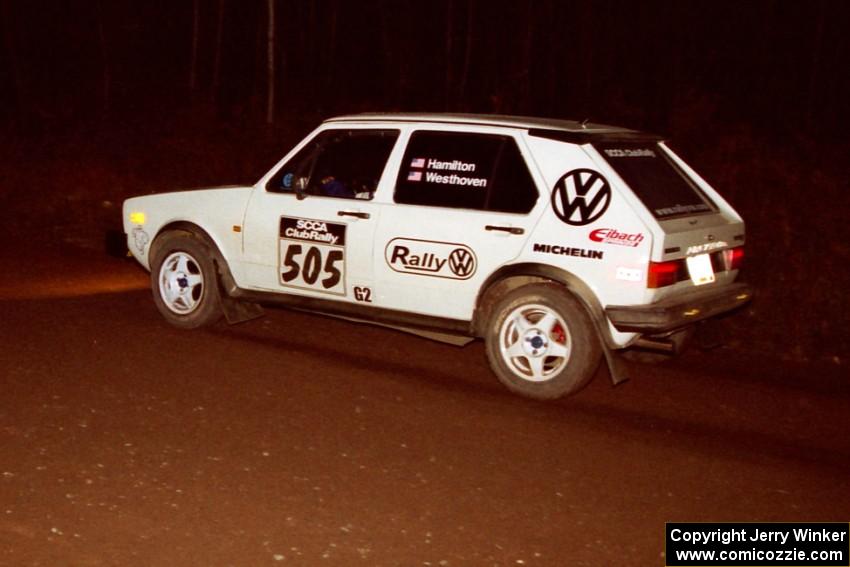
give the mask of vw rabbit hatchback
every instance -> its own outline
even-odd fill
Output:
[[[750,299],[749,285],[735,281],[744,256],[745,223],[727,202],[657,136],[617,127],[556,120],[503,116],[428,114],[362,114],[327,119],[253,186],[214,188],[128,198],[122,211],[129,250],[150,273],[155,304],[166,320],[179,327],[196,328],[213,324],[223,317],[233,324],[262,314],[261,305],[276,304],[421,332],[429,337],[483,339],[492,372],[512,392],[538,399],[552,399],[577,391],[591,379],[603,359],[616,383],[626,375],[616,353],[638,344],[670,344],[697,323],[734,309]]]

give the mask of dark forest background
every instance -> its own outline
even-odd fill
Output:
[[[759,2],[568,2],[561,0],[494,2],[479,0],[337,0],[285,2],[274,0],[275,112],[280,119],[306,114],[315,119],[342,112],[379,109],[492,112],[609,120],[661,131],[698,121],[713,129],[743,123],[772,133],[841,136],[850,118],[847,26],[850,14],[844,2],[763,1]],[[2,1],[3,49],[0,65],[6,87],[0,93],[4,122],[24,127],[69,125],[139,112],[173,113],[201,103],[212,104],[219,119],[263,120],[267,111],[269,0],[68,1],[64,0]]]
[[[585,119],[652,131],[663,135],[732,202],[748,223],[747,278],[758,287],[759,297],[749,310],[729,319],[730,345],[790,359],[816,359],[842,365],[850,353],[850,334],[847,330],[850,242],[847,227],[850,100],[850,8],[844,1],[671,1],[609,2],[442,0],[305,1],[259,0],[61,0],[0,0],[0,205],[21,226],[83,245],[119,222],[120,200],[130,195],[205,184],[252,183],[300,137],[329,115],[363,111],[428,111],[481,112]]]

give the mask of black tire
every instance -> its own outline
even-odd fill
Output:
[[[221,319],[223,313],[216,269],[212,260],[213,252],[205,242],[191,233],[181,231],[165,233],[156,239],[152,248],[151,271],[151,282],[154,301],[158,310],[169,323],[177,327],[189,329],[211,326]]]
[[[511,391],[526,397],[541,400],[550,400],[574,393],[586,386],[593,377],[601,359],[601,348],[596,329],[583,305],[560,285],[552,283],[529,284],[515,289],[495,304],[491,312],[485,335],[486,351],[491,368],[501,382]]]

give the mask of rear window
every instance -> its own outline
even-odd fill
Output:
[[[656,218],[661,219],[711,212],[717,210],[708,198],[668,156],[657,144],[638,143],[634,142],[622,143],[595,143],[594,147],[599,151],[653,214]]]

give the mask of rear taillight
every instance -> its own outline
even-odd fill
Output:
[[[654,289],[668,286],[689,278],[685,259],[661,262],[649,262],[647,274],[647,288]],[[744,256],[744,246],[733,248],[711,253],[712,266],[715,272],[737,270],[742,267]]]
[[[683,261],[678,260],[663,262],[650,262],[648,267],[647,278],[647,287],[653,289],[672,285],[678,282],[680,278],[680,274],[683,268]]]
[[[743,263],[744,255],[744,247],[742,246],[725,251],[726,255],[726,263],[729,270],[736,270],[741,268]]]

